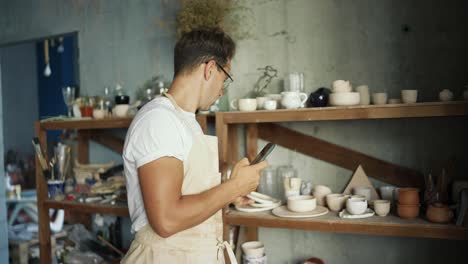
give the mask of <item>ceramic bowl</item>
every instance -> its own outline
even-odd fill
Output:
[[[403,103],[416,103],[417,101],[418,90],[402,90],[401,92],[401,96]]]
[[[429,221],[437,223],[447,223],[451,221],[453,217],[453,211],[446,205],[439,203],[434,203],[436,204],[429,205],[429,206],[426,212],[426,217]]]
[[[326,202],[329,209],[336,212],[340,211],[345,207],[346,203],[346,201],[349,197],[348,195],[340,194],[330,194],[326,195]]]
[[[265,253],[265,250],[263,242],[259,241],[250,241],[242,244],[241,247],[245,255],[249,257],[263,257]]]
[[[379,188],[381,197],[384,200],[388,200],[392,201],[394,196],[393,194],[394,194],[395,187],[391,186],[383,186]]]
[[[341,93],[331,93],[329,96],[329,104],[333,106],[345,106],[358,105],[360,102],[360,94],[356,92],[345,92]]]
[[[391,202],[388,200],[374,200],[374,210],[377,215],[382,216],[386,216],[390,212]]]
[[[357,215],[363,214],[366,210],[368,206],[367,200],[366,200],[362,198],[349,198],[346,202],[346,209],[350,214]]]
[[[335,93],[348,93],[352,91],[352,87],[349,81],[339,80],[335,80],[332,84],[332,92]]]
[[[315,209],[317,204],[316,199],[314,196],[308,195],[301,195],[297,196],[293,196],[289,197],[288,196],[287,207],[290,211],[297,212],[306,212],[311,211]]]
[[[409,219],[416,218],[419,214],[419,205],[406,205],[398,204],[397,207],[397,212],[398,216],[402,218]]]
[[[398,192],[399,194],[398,202],[402,205],[419,205],[420,201],[419,194],[419,189],[415,188],[400,188]]]
[[[380,105],[387,104],[387,101],[388,97],[387,93],[373,93],[372,96],[372,103],[375,105]]]
[[[317,202],[318,205],[325,206],[326,204],[326,195],[331,194],[332,192],[330,188],[324,185],[318,185],[314,186],[314,187],[312,195],[316,198]]]
[[[353,194],[357,195],[361,195],[365,197],[366,200],[370,201],[371,200],[371,196],[372,190],[370,187],[359,186],[361,187],[354,187],[353,190]]]

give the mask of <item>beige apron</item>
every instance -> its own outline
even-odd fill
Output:
[[[220,210],[202,223],[198,225],[173,235],[167,238],[163,238],[157,235],[148,224],[143,227],[137,232],[129,250],[121,263],[137,264],[142,263],[175,263],[212,264],[210,263],[224,264],[224,258],[223,249],[226,248],[231,262],[237,264],[235,257],[228,243],[222,241],[223,233],[222,211]],[[184,164],[184,175],[182,187],[182,195],[196,194],[202,192],[220,184],[221,178],[218,165],[218,144],[217,137],[200,134],[201,135],[194,135],[193,144],[188,157]],[[182,111],[173,98],[168,94],[163,94],[170,100],[177,110],[178,114],[182,115]],[[180,120],[184,120],[183,115]]]

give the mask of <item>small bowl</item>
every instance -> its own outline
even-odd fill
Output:
[[[366,200],[362,198],[349,198],[346,202],[346,209],[350,214],[355,215],[359,215],[364,213],[367,209],[368,205],[367,200]]]
[[[398,192],[399,192],[399,196],[398,200],[399,204],[404,205],[419,205],[420,201],[419,194],[419,189],[415,188],[400,188]]]
[[[397,213],[399,217],[407,219],[411,219],[416,218],[419,214],[419,205],[406,205],[398,204],[397,207]]]
[[[363,186],[353,187],[353,194],[356,195],[360,195],[365,197],[367,201],[368,200],[371,200],[372,189],[371,187]]]
[[[333,106],[345,106],[358,105],[360,102],[360,94],[357,92],[344,92],[340,93],[331,93],[329,96],[329,104]]]
[[[418,90],[401,90],[401,96],[403,103],[416,103],[417,101]]]
[[[391,202],[388,200],[374,200],[374,202],[373,204],[375,213],[380,216],[386,216],[390,212]]]
[[[129,104],[130,98],[128,95],[119,95],[115,96],[115,102],[117,105],[122,104]]]
[[[246,256],[255,258],[258,257],[263,257],[265,253],[265,248],[263,242],[259,241],[250,241],[242,244],[241,247],[243,251]]]
[[[336,212],[340,211],[345,207],[346,203],[346,201],[349,197],[348,195],[340,194],[330,194],[326,195],[326,202],[329,209]]]
[[[315,209],[317,204],[316,199],[314,196],[308,195],[301,195],[297,196],[293,196],[289,197],[288,196],[287,207],[290,211],[297,212],[304,212],[311,211]]]
[[[325,200],[326,195],[331,194],[332,192],[330,188],[324,185],[316,185],[313,189],[313,195],[317,200],[317,204],[323,206],[327,205],[326,204],[326,198]]]

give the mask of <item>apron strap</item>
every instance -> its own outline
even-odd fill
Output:
[[[232,264],[238,264],[237,261],[237,260],[231,246],[228,241],[223,241],[220,239],[218,239],[218,243],[217,245],[218,249],[218,253],[220,252],[219,251],[223,252],[222,250],[226,249],[228,254],[229,259],[231,263]],[[217,253],[217,257],[219,257],[219,253],[218,255]]]

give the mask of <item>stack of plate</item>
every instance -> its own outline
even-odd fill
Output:
[[[254,201],[254,203],[246,205],[236,205],[235,207],[238,211],[247,212],[256,212],[267,211],[275,208],[279,206],[281,206],[281,201],[270,196],[256,192],[252,192],[246,196]]]

